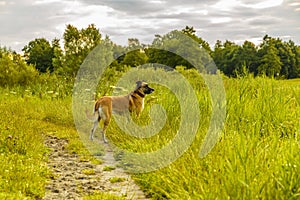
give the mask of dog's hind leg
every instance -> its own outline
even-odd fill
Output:
[[[101,119],[100,115],[99,117],[98,115],[98,119],[94,121],[94,124],[92,130],[91,128],[90,136],[90,140],[93,140],[94,134],[99,123]]]

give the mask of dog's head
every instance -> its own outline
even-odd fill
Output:
[[[147,85],[149,84],[144,81],[137,81],[136,83],[136,87],[135,91],[138,92],[139,92],[144,95],[149,94],[150,94],[155,90]]]

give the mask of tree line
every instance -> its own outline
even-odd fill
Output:
[[[278,77],[290,79],[291,78],[300,78],[300,47],[298,46],[292,41],[285,42],[278,38],[273,38],[268,35],[264,36],[261,44],[256,47],[252,42],[246,41],[240,46],[232,42],[228,41],[222,43],[221,41],[217,41],[212,56],[216,64],[223,73],[230,76],[242,75],[246,71],[254,74],[255,75],[265,75],[271,77]]]
[[[108,36],[103,37],[99,29],[93,23],[86,28],[79,29],[71,24],[67,25],[63,35],[63,48],[59,39],[54,39],[50,42],[44,38],[38,38],[30,42],[22,49],[23,53],[22,56],[11,50],[4,47],[0,47],[0,85],[7,85],[7,77],[14,79],[13,82],[22,84],[32,80],[37,74],[46,73],[54,73],[68,78],[74,78],[80,66],[88,54],[98,45],[102,42],[111,42]],[[206,41],[196,35],[196,32],[193,27],[186,26],[180,32],[192,38],[203,49],[211,56],[219,70],[228,76],[232,77],[241,76],[247,73],[251,73],[257,76],[261,75],[288,79],[300,77],[300,47],[296,45],[293,41],[284,41],[279,38],[275,38],[265,35],[262,40],[261,44],[256,45],[249,41],[245,41],[241,46],[228,40],[224,42],[218,40],[213,49],[209,45]],[[169,35],[156,35],[152,43],[147,45],[140,43],[138,39],[129,37],[127,46],[123,46],[113,43],[116,61],[112,65],[117,70],[121,71],[127,67],[136,67],[146,63],[161,63],[173,68],[177,66],[183,66],[187,68],[192,68],[192,65],[181,57],[170,52],[154,49],[155,45],[168,43],[170,47],[178,45],[176,40],[167,41]],[[125,54],[123,52],[130,52]]]

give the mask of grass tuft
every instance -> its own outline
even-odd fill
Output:
[[[112,183],[114,183],[123,182],[127,179],[120,177],[113,177],[108,180]]]
[[[105,166],[104,168],[103,166],[103,171],[111,171],[116,169],[116,167],[112,166]]]

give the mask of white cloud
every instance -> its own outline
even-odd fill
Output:
[[[257,3],[253,3],[243,4],[242,5],[249,8],[259,9],[263,9],[268,8],[279,6],[283,3],[283,0],[264,0],[266,1],[261,1]]]
[[[36,4],[38,5],[39,4],[50,4],[59,2],[62,0],[37,0],[33,3]]]
[[[182,29],[187,25],[192,26],[197,30],[197,34],[207,41],[213,46],[217,39],[223,40],[240,41],[248,40],[253,41],[258,41],[266,34],[276,37],[287,36],[298,44],[300,43],[299,26],[299,17],[300,5],[299,0],[292,0],[288,1],[278,0],[165,0],[76,0],[18,0],[10,1],[0,0],[0,45],[10,46],[18,51],[30,41],[38,37],[44,37],[50,41],[55,37],[62,38],[66,24],[71,24],[79,28],[84,28],[93,23],[100,29],[101,33],[109,35],[113,40],[119,44],[127,44],[127,38],[135,37],[146,43],[151,43],[155,34],[164,34],[175,29]]]
[[[240,1],[236,0],[221,0],[219,1],[215,4],[211,6],[211,7],[216,9],[220,11],[230,11],[237,6],[240,5]]]
[[[294,2],[292,3],[287,4],[290,6],[300,6],[300,2]]]
[[[234,40],[235,43],[241,45],[246,41],[249,41],[256,45],[259,45],[262,41],[262,37],[253,37],[249,38],[242,39],[236,40]]]
[[[0,1],[0,6],[4,6],[8,3],[6,1]]]
[[[221,17],[219,18],[212,18],[210,19],[211,23],[216,24],[223,23],[227,23],[233,20],[231,19],[233,18],[227,17]]]
[[[149,1],[149,3],[156,4],[165,4],[166,2],[167,1],[157,0],[153,0]]]

